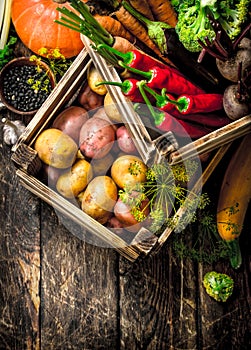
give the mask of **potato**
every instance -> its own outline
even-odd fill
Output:
[[[38,152],[39,157],[45,164],[50,165],[56,168],[67,168],[71,166],[74,162],[78,151],[78,147],[75,141],[69,136],[63,133],[60,129],[50,128],[43,131],[37,138],[34,145],[34,149]]]
[[[117,142],[120,149],[121,150],[126,153],[129,154],[133,154],[137,153],[137,150],[132,138],[129,132],[125,126],[123,125],[118,128],[116,132]]]
[[[139,230],[142,226],[144,221],[140,222],[134,216],[131,211],[132,208],[126,204],[122,202],[123,201],[119,198],[114,207],[114,214],[115,216],[123,226],[124,228],[130,232],[138,232]],[[141,204],[139,209],[146,218],[149,214],[149,208],[147,205],[149,201],[148,199],[144,200],[143,200]]]
[[[124,233],[124,228],[121,222],[114,216],[113,216],[107,221],[106,226],[106,227],[110,229],[110,230],[118,235],[122,236]]]
[[[73,198],[78,196],[80,192],[82,192],[90,181],[92,179],[93,175],[91,164],[87,161],[83,159],[78,159],[74,164],[70,170],[63,174],[59,176],[56,184],[56,188],[59,193],[63,196],[67,198]]]
[[[55,168],[44,163],[43,162],[42,169],[42,176],[43,180],[49,187],[50,188],[55,188],[56,186],[57,181],[60,175],[62,175],[68,169],[63,169]]]
[[[104,108],[107,115],[111,120],[116,122],[121,123],[122,122],[122,118],[120,113],[117,108],[117,107],[112,98],[109,92],[107,92],[104,98]]]
[[[100,159],[107,155],[111,149],[114,143],[115,139],[115,131],[111,123],[102,119],[98,118],[90,118],[82,127],[80,131],[80,137],[79,141],[80,149],[84,156],[89,158]]]
[[[89,183],[84,193],[81,197],[82,201],[81,206],[82,210],[100,223],[105,224],[109,219],[112,215],[112,212],[117,199],[117,187],[113,180],[108,176],[97,176]]]
[[[95,117],[102,119],[106,121],[112,125],[115,131],[116,131],[118,127],[117,126],[117,125],[113,123],[107,115],[105,111],[104,107],[100,107],[102,108],[98,108],[93,115],[93,118],[97,118]]]
[[[91,163],[95,176],[100,175],[106,175],[110,169],[111,166],[114,161],[114,158],[112,154],[110,153],[107,154],[107,155],[100,159],[93,159],[91,162]]]
[[[57,116],[52,125],[53,128],[56,128],[62,131],[69,136],[78,144],[79,140],[79,133],[82,126],[87,120],[89,116],[87,112],[84,108],[77,106],[71,106],[65,109]]]
[[[115,183],[121,188],[125,188],[129,184],[133,186],[138,183],[146,181],[146,175],[147,167],[140,158],[134,155],[124,155],[117,158],[112,165],[111,170],[111,176]]]
[[[88,111],[95,109],[99,107],[103,106],[104,102],[104,96],[98,94],[92,90],[90,88],[87,82],[86,82],[80,92],[77,99],[80,105],[83,107]]]
[[[100,74],[94,65],[90,65],[92,66],[88,69],[87,77],[87,81],[90,88],[93,91],[99,95],[103,96],[104,95],[107,93],[107,90],[105,85],[96,86],[96,84],[103,81],[103,80],[100,75]]]

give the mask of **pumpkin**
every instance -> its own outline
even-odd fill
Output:
[[[77,32],[64,26],[54,22],[55,19],[59,19],[61,15],[57,9],[55,8],[64,6],[75,12],[77,12],[67,3],[60,4],[53,0],[12,0],[12,21],[17,34],[25,46],[38,55],[38,50],[43,47],[50,49],[58,48],[63,55],[68,58],[78,55],[84,46],[80,38],[80,34]]]

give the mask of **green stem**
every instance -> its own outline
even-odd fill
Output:
[[[170,103],[177,106],[179,110],[180,107],[180,105],[179,101],[174,100],[169,98],[166,94],[166,90],[164,87],[161,91],[161,95],[159,94],[155,91],[149,87],[145,84],[144,87],[145,91],[146,91],[152,95],[156,100],[156,106],[160,108],[164,106],[168,103]]]
[[[146,82],[142,80],[143,81],[139,81],[137,85],[138,85],[139,90],[154,120],[155,125],[160,125],[163,121],[165,117],[165,114],[161,112],[156,110],[152,105],[146,94],[144,89]]]
[[[133,53],[130,51],[125,53],[121,52],[106,44],[101,44],[97,46],[97,49],[101,49],[104,48],[108,51],[114,54],[118,57],[120,57],[123,61],[123,63],[127,65],[131,63],[133,59]]]
[[[122,92],[125,93],[126,93],[130,90],[131,86],[130,82],[127,80],[126,80],[122,82],[103,81],[96,84],[97,87],[101,85],[109,85],[116,86],[120,87]]]
[[[239,239],[237,237],[237,239],[227,242],[228,246],[229,247],[231,251],[230,256],[230,262],[231,266],[235,269],[237,269],[241,266],[242,262],[242,257],[239,243]]]
[[[63,25],[69,28],[79,32],[85,35],[90,39],[99,44],[104,43],[111,45],[114,43],[114,39],[112,35],[102,27],[96,19],[92,15],[89,11],[89,7],[81,1],[75,0],[69,0],[70,4],[75,10],[79,12],[83,19],[72,11],[64,7],[60,8],[59,7],[56,9],[66,17],[60,17],[61,21],[55,20],[55,22]]]
[[[140,70],[139,70],[135,68],[131,67],[127,65],[123,62],[122,61],[118,61],[118,63],[122,68],[127,69],[127,70],[132,72],[133,73],[140,75],[147,80],[150,80],[152,77],[152,72],[150,71],[146,71],[148,72]]]

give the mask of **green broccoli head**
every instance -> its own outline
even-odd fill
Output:
[[[231,39],[235,39],[240,33],[244,24],[247,20],[251,4],[251,0],[225,0],[221,1],[211,0],[183,0],[177,9],[178,15],[178,22],[175,28],[180,41],[186,49],[192,52],[200,52],[202,48],[198,42],[198,38],[204,42],[206,37],[211,41],[215,38],[215,33],[210,23],[208,16],[209,13],[214,19],[218,20]]]
[[[220,15],[218,19],[223,28],[227,33],[231,39],[234,39],[241,33],[242,27],[247,20],[251,4],[250,0],[225,0],[219,2],[218,7],[218,12]]]
[[[215,33],[212,28],[209,20],[207,17],[207,8],[202,6],[200,1],[194,1],[194,5],[191,5],[192,1],[187,0],[182,3],[179,8],[178,22],[176,26],[176,31],[178,35],[181,42],[186,49],[192,52],[200,52],[202,48],[198,42],[198,38],[204,41],[205,37],[208,37],[210,41],[215,37]]]
[[[221,273],[218,273],[214,271],[213,271],[206,273],[203,279],[203,284],[208,294],[209,295],[217,301],[222,302],[226,302],[227,299],[232,295],[234,287],[234,283],[233,279],[229,276],[225,274]]]

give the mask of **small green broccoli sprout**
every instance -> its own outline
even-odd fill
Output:
[[[211,272],[206,273],[203,279],[203,284],[208,294],[209,295],[217,301],[222,302],[226,302],[228,298],[232,295],[234,286],[234,282],[232,278],[229,276],[225,274],[216,272],[215,271],[211,271]]]

